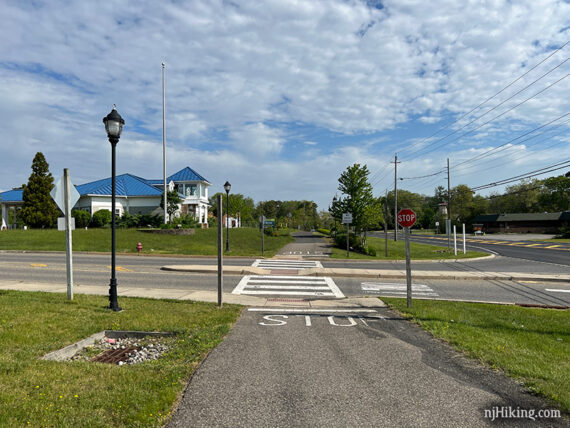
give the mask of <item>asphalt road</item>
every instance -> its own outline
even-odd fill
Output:
[[[514,235],[503,240],[502,235],[495,236],[489,235],[484,238],[469,236],[466,239],[466,245],[468,250],[485,251],[507,257],[561,265],[570,267],[570,244],[562,243],[530,241],[523,235]],[[447,247],[448,243],[447,237],[441,236],[436,236],[416,235],[412,234],[410,237],[411,241],[416,242]],[[384,238],[383,232],[371,232],[369,235],[380,238]],[[462,240],[458,238],[458,251],[462,250]],[[451,248],[453,248],[453,237],[451,237]],[[404,240],[403,236],[399,233],[399,239]],[[393,239],[393,234],[389,234],[389,238]]]
[[[413,297],[420,298],[447,299],[570,306],[570,283],[541,283],[505,281],[479,281],[419,280],[413,281],[415,289]],[[217,276],[160,271],[160,267],[166,264],[208,263],[215,264],[215,259],[198,259],[154,257],[117,256],[117,278],[119,287],[168,288],[196,290],[217,290]],[[66,284],[65,253],[7,253],[0,253],[0,280]],[[335,283],[346,297],[363,295],[403,297],[405,280],[378,280],[359,278],[333,278]],[[78,286],[108,284],[110,276],[109,255],[74,254],[74,283]],[[479,262],[474,261],[466,263],[427,263],[421,265],[421,269],[435,267],[439,270],[445,265],[448,269],[461,270],[483,269]],[[236,287],[242,278],[241,276],[224,276],[224,290],[230,292]],[[251,265],[254,259],[226,259],[225,262],[239,265]],[[536,267],[556,270],[556,266],[552,266],[541,263],[535,263]],[[521,265],[521,269],[530,267],[527,261]],[[394,264],[382,264],[392,269]],[[362,265],[356,261],[351,267]],[[366,268],[370,267],[370,263],[363,263]],[[562,273],[567,273],[569,269],[561,267],[565,269]]]
[[[337,313],[323,309],[310,313],[284,309],[251,308],[244,312],[236,325],[221,344],[213,350],[195,373],[169,426],[174,427],[216,427],[220,426],[259,427],[435,426],[441,427],[502,426],[537,426],[537,422],[521,419],[505,419],[492,422],[485,412],[502,406],[523,409],[538,409],[546,407],[542,400],[528,393],[518,384],[499,372],[485,368],[457,353],[416,326],[402,319],[387,309],[379,308],[366,313]],[[539,420],[539,426],[565,426],[566,420]]]

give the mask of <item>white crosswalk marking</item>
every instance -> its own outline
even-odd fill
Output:
[[[364,292],[373,293],[384,295],[407,295],[407,284],[391,283],[379,283],[365,282],[361,283],[361,287]],[[423,284],[412,284],[412,295],[415,296],[437,297],[440,295],[428,286]]]
[[[327,277],[289,276],[252,275],[250,276],[244,276],[231,294],[264,295],[303,296],[345,298],[343,294],[331,278]]]
[[[283,259],[258,259],[253,262],[252,267],[258,267],[269,270],[273,269],[278,270],[283,269],[296,270],[308,268],[323,268],[322,264],[318,261],[289,260]]]

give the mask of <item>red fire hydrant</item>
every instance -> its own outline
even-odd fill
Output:
[[[136,247],[137,249],[138,254],[140,255],[140,254],[142,250],[142,243],[140,242],[138,242]]]

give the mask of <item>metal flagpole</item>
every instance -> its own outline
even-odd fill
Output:
[[[168,223],[167,222],[167,193],[166,170],[166,149],[165,126],[165,64],[166,63],[162,62],[162,113],[163,135],[163,170],[164,192],[164,224]]]

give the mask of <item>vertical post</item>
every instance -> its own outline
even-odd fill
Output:
[[[229,252],[229,191],[226,191],[227,195],[226,212],[226,252]]]
[[[385,256],[387,259],[388,255],[388,247],[387,240],[388,242],[387,222],[387,217],[388,213],[387,204],[387,189],[385,192],[385,212],[384,225],[385,245]]]
[[[112,207],[111,238],[111,273],[109,297],[110,303],[110,309],[114,311],[120,311],[122,310],[118,305],[118,298],[116,274],[116,256],[115,245],[116,241],[115,237],[116,221],[116,149],[116,145],[119,139],[110,139],[112,150]]]
[[[222,249],[223,243],[223,235],[222,231],[223,227],[223,211],[222,195],[218,195],[218,199],[217,203],[218,207],[218,238],[217,242],[218,250],[218,307],[221,308],[222,306],[223,278],[223,253]]]
[[[394,235],[394,241],[397,241],[398,230],[398,226],[396,218],[397,218],[397,211],[398,213],[397,206],[397,170],[398,158],[396,153],[394,162],[395,166],[395,171],[394,192],[394,228],[395,226]]]
[[[166,63],[162,62],[162,114],[163,136],[163,175],[164,197],[164,224],[167,224],[167,211],[168,207],[167,202],[167,193],[166,170],[166,149],[165,126],[165,81],[164,77],[165,71],[165,64]]]
[[[264,254],[264,224],[265,218],[263,214],[261,217],[261,244],[262,258]]]
[[[454,254],[457,255],[457,246],[456,231],[456,227],[454,224],[453,228],[453,232],[454,250]]]
[[[408,308],[412,306],[412,283],[411,274],[410,251],[409,239],[410,231],[410,227],[404,228],[405,238],[405,242],[406,264],[406,278],[407,284],[406,288],[407,292],[407,306]]]
[[[449,158],[447,158],[447,175],[448,186],[447,214],[447,224],[446,222],[447,230],[448,244],[448,248],[451,248],[450,241],[450,236],[451,232],[450,228],[451,224],[451,218],[450,199],[451,197],[450,192],[450,173]]]
[[[63,171],[64,175],[64,207],[66,239],[66,260],[67,282],[67,296],[68,300],[73,300],[73,273],[72,250],[72,223],[70,200],[70,189],[71,183],[68,169],[65,167]]]
[[[466,254],[466,236],[465,225],[463,222],[463,254]]]
[[[346,242],[347,246],[347,258],[349,258],[349,239],[350,227],[350,223],[347,222],[346,224],[347,224]]]

